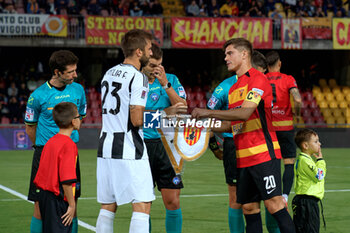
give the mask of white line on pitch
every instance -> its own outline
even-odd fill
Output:
[[[28,201],[26,196],[16,191],[4,186],[0,184],[0,189],[1,189],[13,195],[18,197],[23,200],[24,200],[33,204],[33,202],[32,201]],[[94,232],[96,232],[96,228],[95,227],[88,224],[78,219],[78,224],[83,227]]]

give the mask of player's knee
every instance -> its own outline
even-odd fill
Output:
[[[260,212],[259,203],[250,203],[242,205],[242,208],[243,212],[245,215],[256,214]]]
[[[264,201],[264,203],[268,211],[272,214],[286,207],[283,201],[282,196],[276,196]]]
[[[179,199],[175,198],[173,199],[168,199],[164,201],[164,206],[165,204],[166,209],[171,210],[175,210],[180,208],[180,203]]]

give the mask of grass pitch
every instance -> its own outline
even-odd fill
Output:
[[[198,233],[229,232],[227,220],[228,204],[227,188],[225,183],[222,162],[218,160],[208,151],[199,159],[193,162],[187,162],[184,169],[183,180],[185,186],[181,194],[181,205],[183,216],[183,233]],[[323,153],[327,163],[326,192],[323,202],[327,226],[326,230],[321,227],[321,232],[334,233],[350,232],[350,149],[323,149]],[[78,204],[78,218],[91,226],[95,226],[100,207],[96,200],[96,150],[79,150],[82,178],[82,196]],[[27,196],[31,165],[33,151],[0,151],[0,185],[6,187],[23,195]],[[1,232],[13,233],[24,232],[29,232],[30,222],[33,210],[32,204],[0,188],[0,226]],[[156,191],[157,199],[153,202],[151,211],[152,225],[152,233],[165,232],[165,211],[160,193]],[[128,232],[129,224],[132,211],[130,205],[125,205],[118,208],[114,225],[114,232]],[[88,233],[92,231],[79,225],[79,233]],[[294,195],[291,194],[289,198],[289,205]],[[264,209],[261,215],[264,219]],[[268,231],[264,227],[264,232]]]

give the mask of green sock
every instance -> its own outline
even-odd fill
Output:
[[[244,219],[243,217],[243,213],[242,209],[234,209],[229,207],[228,216],[229,225],[230,233],[244,233],[245,227]]]
[[[38,219],[33,216],[32,216],[30,228],[30,233],[42,233],[42,220],[40,219]]]
[[[269,233],[280,233],[280,232],[277,221],[275,219],[268,211],[266,207],[265,208],[265,212],[266,228],[267,228]]]
[[[71,233],[77,233],[78,231],[78,221],[77,217],[74,217],[72,221],[72,229]]]
[[[151,233],[152,229],[151,222],[151,215],[149,218],[149,233]]]
[[[181,233],[182,231],[182,215],[181,208],[180,208],[176,210],[170,210],[166,209],[166,219],[165,223],[166,227],[166,232],[169,233]]]

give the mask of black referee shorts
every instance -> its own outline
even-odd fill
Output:
[[[152,174],[154,185],[156,184],[159,191],[164,188],[169,189],[180,189],[184,188],[182,180],[181,175],[176,175],[176,173],[167,154],[162,142],[161,139],[144,139],[147,149]]]
[[[223,161],[226,183],[229,185],[235,185],[237,184],[238,174],[237,164],[236,153],[236,149],[233,138],[231,137],[226,137],[224,138],[223,147]]]
[[[43,229],[43,233],[70,233],[72,230],[72,224],[68,226],[64,226],[61,218],[67,211],[68,207],[68,203],[62,199],[62,197],[57,196],[53,193],[45,190],[41,190],[39,196],[40,196],[39,200],[39,204],[40,212],[42,217]]]
[[[33,157],[32,164],[31,174],[29,188],[28,196],[28,200],[33,201],[39,201],[39,195],[40,191],[33,182],[37,173],[39,166],[41,156],[43,148],[43,146],[36,146],[35,149]],[[78,155],[77,164],[77,170],[76,168],[77,174],[77,179],[75,196],[76,200],[81,194],[81,179],[80,170],[79,157]]]
[[[295,134],[294,129],[293,130],[287,131],[276,131],[277,138],[280,146],[281,152],[283,158],[295,158],[296,156],[296,145],[294,141]]]
[[[293,199],[292,203],[293,215],[293,221],[295,226],[296,232],[297,233],[319,233],[320,227],[320,215],[318,203],[319,199],[315,197],[306,195],[296,195]]]

